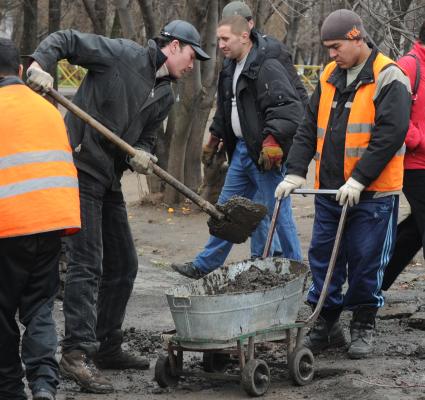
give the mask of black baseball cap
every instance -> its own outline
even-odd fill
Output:
[[[160,33],[164,37],[169,38],[176,39],[184,43],[191,45],[196,54],[196,58],[202,61],[210,59],[210,56],[201,48],[200,39],[200,35],[196,28],[191,24],[185,21],[181,20],[174,20],[164,26]]]

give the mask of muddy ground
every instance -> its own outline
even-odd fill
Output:
[[[237,383],[213,382],[195,378],[184,378],[176,389],[161,390],[153,380],[154,368],[158,354],[162,353],[160,337],[160,332],[174,327],[163,291],[177,284],[183,284],[190,281],[170,270],[170,263],[190,260],[203,246],[208,236],[205,215],[195,211],[192,206],[187,204],[173,210],[164,205],[151,206],[139,204],[139,184],[135,175],[125,175],[124,187],[127,200],[129,216],[140,260],[138,277],[128,306],[125,324],[127,342],[125,346],[130,351],[147,354],[151,360],[150,371],[106,371],[116,388],[116,393],[108,395],[98,395],[83,393],[77,385],[70,381],[62,381],[58,395],[59,400],[83,400],[102,399],[106,400],[167,399],[185,400],[206,399],[240,399],[248,397]],[[354,361],[349,359],[344,350],[326,352],[315,359],[316,378],[310,385],[303,387],[294,387],[288,377],[284,348],[280,345],[271,345],[260,353],[272,369],[272,384],[265,398],[290,400],[311,399],[321,400],[340,399],[396,400],[400,399],[425,400],[425,349],[417,351],[419,344],[425,342],[424,314],[425,310],[425,269],[422,257],[418,257],[389,292],[386,297],[387,302],[377,321],[376,351],[370,359]],[[293,196],[293,205],[305,257],[309,243],[314,211],[312,197]],[[228,261],[242,260],[249,255],[248,244],[234,246]],[[198,353],[188,353],[185,357],[185,366],[192,368],[200,367],[200,359]],[[63,336],[63,318],[61,304],[58,300],[55,311],[59,335]],[[348,334],[349,313],[344,313],[341,319]],[[310,310],[302,304],[300,315],[307,316]],[[403,202],[400,214],[406,213],[407,208]]]

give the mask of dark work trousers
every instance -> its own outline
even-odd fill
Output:
[[[382,279],[385,268],[389,261],[394,247],[398,210],[398,196],[392,195],[386,197],[371,199],[363,199],[355,206],[349,207],[346,222],[334,271],[324,305],[324,310],[339,309],[354,310],[360,306],[381,307],[385,304],[381,291]],[[317,304],[321,292],[331,256],[342,208],[336,201],[325,195],[317,195],[315,199],[315,215],[311,245],[309,251],[309,261],[313,281],[308,294],[308,303]],[[342,286],[348,278],[348,288],[346,293],[342,294]]]
[[[52,313],[54,301],[59,285],[58,266],[61,246],[59,234],[55,232],[0,239],[0,400],[19,400],[27,398],[22,379],[24,374],[19,354],[20,332],[15,317],[18,310],[20,322],[25,326],[25,332],[22,338],[22,360],[25,364],[26,374],[30,389],[34,393],[43,389],[55,394],[58,383],[58,366],[55,356],[57,345],[57,338]]]
[[[405,170],[404,174],[403,191],[411,207],[411,214],[398,225],[397,230],[397,235],[394,253],[385,271],[382,289],[385,290],[389,289],[398,276],[411,261],[420,249],[425,246],[425,170]]]
[[[65,337],[62,344],[63,352],[79,349],[92,356],[97,351],[99,342],[103,342],[121,330],[127,304],[132,290],[138,267],[138,260],[130,229],[122,191],[111,191],[90,175],[79,170],[78,175],[79,183],[82,230],[75,235],[65,238],[69,257],[66,276],[64,297]]]

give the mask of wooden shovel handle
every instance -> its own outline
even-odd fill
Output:
[[[98,121],[52,88],[46,93],[52,98],[68,110],[88,124],[130,156],[133,157],[136,153],[136,149],[120,138],[114,133]],[[212,217],[219,220],[224,219],[224,214],[219,211],[210,203],[201,197],[164,170],[154,163],[152,163],[152,167],[153,173],[162,179],[183,195],[188,198],[200,207],[204,211]]]

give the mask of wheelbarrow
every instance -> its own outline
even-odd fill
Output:
[[[160,387],[177,386],[180,376],[199,376],[212,379],[240,382],[243,389],[250,395],[255,397],[263,395],[267,392],[271,381],[269,367],[265,361],[256,357],[255,345],[262,342],[285,341],[289,374],[294,384],[302,386],[311,382],[314,376],[314,358],[312,352],[302,345],[306,329],[314,324],[322,308],[333,272],[347,213],[347,203],[343,207],[332,253],[322,292],[314,312],[305,320],[297,320],[298,313],[306,283],[308,267],[300,262],[282,258],[267,257],[270,247],[281,202],[277,201],[274,210],[262,259],[244,261],[227,265],[212,272],[201,279],[187,285],[171,289],[166,292],[167,299],[176,329],[175,333],[164,335],[167,354],[159,356],[155,368],[155,379]],[[253,265],[262,270],[282,274],[293,273],[295,278],[284,284],[258,291],[220,294],[215,293]],[[184,369],[183,356],[186,351],[203,353],[203,371]],[[298,189],[294,193],[299,194],[336,194],[336,190]],[[225,372],[231,360],[236,358],[238,366],[236,372]]]

